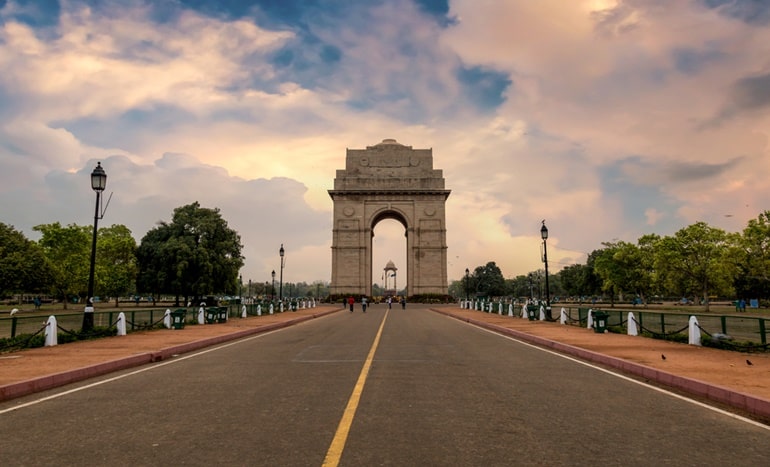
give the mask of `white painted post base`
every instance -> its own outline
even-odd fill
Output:
[[[627,316],[627,335],[634,336],[638,336],[638,327],[633,312],[629,312]]]
[[[128,333],[127,332],[126,320],[124,312],[120,312],[118,318],[116,326],[117,328],[117,335],[120,336],[124,336]]]
[[[701,332],[699,326],[698,320],[697,320],[696,316],[690,316],[689,323],[689,330],[688,328],[689,336],[688,343],[691,345],[701,346]]]
[[[46,323],[45,334],[45,346],[54,346],[58,345],[58,334],[57,321],[55,316],[51,315],[48,319]]]

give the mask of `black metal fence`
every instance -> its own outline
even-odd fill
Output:
[[[700,329],[710,335],[717,335],[728,336],[734,341],[751,343],[759,345],[767,345],[767,325],[768,319],[763,317],[672,312],[647,311],[640,309],[630,310],[626,309],[599,308],[608,315],[607,322],[607,328],[618,327],[627,330],[628,313],[631,311],[641,330],[656,335],[670,335],[687,332],[690,316],[696,316]],[[568,324],[587,327],[588,312],[590,308],[584,307],[564,307],[568,317]],[[556,319],[561,308],[555,308],[553,312]]]

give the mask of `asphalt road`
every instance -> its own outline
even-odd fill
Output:
[[[323,464],[349,466],[638,465],[766,465],[770,447],[770,428],[710,409],[564,357],[474,327],[414,305],[386,311],[385,305],[374,305],[365,313],[344,311],[292,327],[155,364],[0,404],[0,463],[5,465],[220,465],[319,466]]]

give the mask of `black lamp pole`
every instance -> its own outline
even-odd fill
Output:
[[[87,294],[82,326],[82,331],[89,331],[93,329],[94,325],[94,310],[93,306],[94,284],[96,249],[97,241],[98,221],[100,217],[100,197],[106,186],[106,182],[107,176],[99,161],[96,168],[91,172],[91,187],[96,193],[96,197],[94,221],[90,262],[90,268]]]
[[[548,230],[545,224],[544,219],[542,222],[542,226],[540,230],[543,243],[543,261],[545,265],[545,284],[546,306],[546,317],[548,320],[552,320],[551,311],[550,301],[549,284],[548,263],[547,256],[547,246]]]
[[[465,270],[465,287],[466,301],[470,300],[469,299],[469,291],[468,286],[469,288],[469,270],[467,267]]]
[[[274,300],[274,294],[275,286],[274,288],[275,276],[276,274],[274,270],[272,270],[271,274],[272,278],[271,293],[271,301]]]
[[[282,292],[282,280],[284,265],[284,257],[285,251],[282,243],[281,246],[279,250],[280,259],[281,263],[280,270],[280,277],[279,294],[279,298],[281,301],[283,297]]]

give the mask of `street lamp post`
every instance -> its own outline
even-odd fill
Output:
[[[93,305],[94,285],[96,250],[97,241],[98,221],[100,218],[100,204],[101,194],[104,190],[106,185],[107,176],[99,161],[96,168],[91,172],[91,187],[96,193],[96,197],[94,221],[90,262],[90,268],[87,295],[82,325],[82,330],[87,332],[92,330],[94,326],[94,309]]]
[[[242,275],[239,275],[239,295],[238,297],[241,304],[245,303],[244,302],[242,292],[243,284]]]
[[[280,275],[279,296],[279,300],[283,301],[282,300],[283,298],[282,291],[282,280],[284,265],[284,259],[285,251],[282,243],[279,252],[281,265],[280,266]]]
[[[469,299],[469,288],[468,290],[469,284],[469,270],[467,267],[465,270],[465,285],[466,303]]]
[[[274,270],[272,270],[271,274],[272,278],[271,293],[271,301],[274,300],[274,294],[275,286],[274,288],[275,276],[276,274]]]
[[[552,321],[550,300],[549,285],[548,263],[547,256],[547,246],[548,230],[545,224],[544,219],[542,222],[542,226],[540,230],[543,243],[543,261],[545,265],[545,284],[546,306],[546,318]]]

